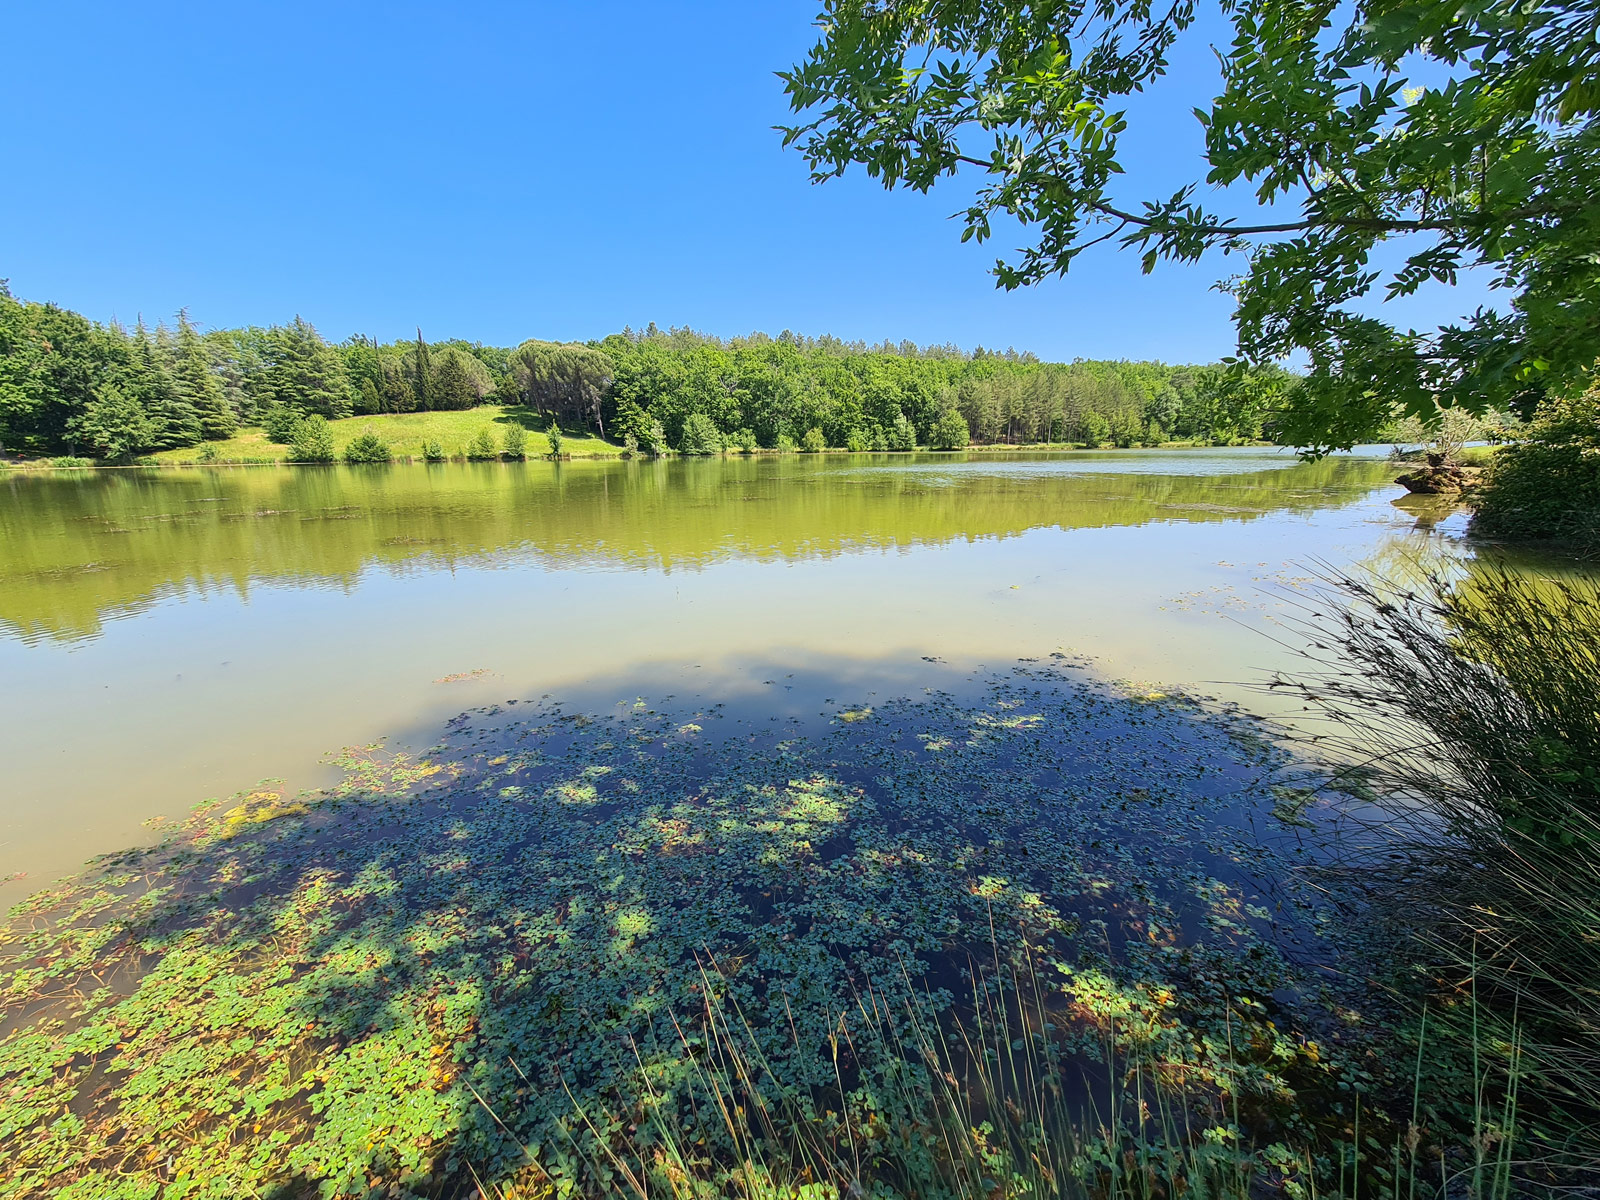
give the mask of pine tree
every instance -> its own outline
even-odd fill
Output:
[[[321,339],[314,327],[297,316],[292,324],[273,328],[267,333],[265,351],[268,362],[263,374],[264,397],[268,402],[284,404],[300,412],[334,419],[350,416],[351,403],[343,364],[336,350]]]
[[[159,346],[140,318],[134,337],[131,355],[122,381],[124,393],[136,399],[150,416],[155,430],[151,445],[156,449],[170,449],[195,445],[203,439],[199,412],[182,392],[168,365],[169,345]],[[171,343],[164,329],[159,334],[162,343]]]
[[[100,457],[111,462],[125,462],[141,451],[151,447],[157,435],[157,424],[137,399],[122,392],[114,383],[104,383],[85,406],[73,419],[73,433]]]
[[[415,407],[417,411],[426,411],[431,408],[430,399],[432,381],[428,347],[418,327],[417,331],[414,368]]]
[[[197,413],[203,438],[207,440],[223,440],[233,436],[237,427],[237,418],[224,392],[221,380],[213,370],[206,346],[188,319],[186,309],[178,312],[178,330],[174,369],[174,376],[180,392]]]
[[[465,410],[474,407],[479,398],[460,353],[452,348],[444,348],[438,356],[433,367],[430,385],[430,393],[435,409],[446,411]]]

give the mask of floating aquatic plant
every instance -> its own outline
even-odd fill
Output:
[[[975,988],[997,1005],[1024,962],[1042,990],[1052,1046],[1092,1076],[1108,1050],[1134,1046],[1182,1087],[1226,1092],[1280,1123],[1294,1086],[1357,1077],[1336,1051],[1349,1026],[1331,1018],[1337,998],[1303,964],[1333,954],[1335,929],[1317,896],[1294,886],[1295,842],[1270,834],[1285,759],[1257,729],[1189,702],[1133,698],[1039,667],[1023,667],[968,697],[934,694],[841,710],[873,716],[808,732],[794,723],[637,704],[603,716],[544,703],[463,713],[424,756],[348,751],[338,787],[291,801],[265,791],[201,811],[163,846],[117,855],[77,882],[19,906],[0,938],[0,993],[13,1016],[0,1050],[6,1168],[0,1195],[228,1197],[285,1185],[333,1195],[440,1193],[469,1178],[570,1189],[602,1186],[609,1145],[640,1136],[652,1113],[712,1103],[701,1067],[716,1038],[707,1000],[737,1010],[774,1096],[804,1106],[842,1137],[873,1127],[876,1099],[906,1065],[887,1053],[839,1049],[840,1008],[866,988],[883,997],[881,1046],[909,1043],[912,1022],[969,1017]],[[739,1169],[738,1148],[711,1124],[696,1152],[702,1173]]]

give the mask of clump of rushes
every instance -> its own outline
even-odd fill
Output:
[[[1317,618],[1313,670],[1277,684],[1298,694],[1331,727],[1321,745],[1335,749],[1341,774],[1378,814],[1371,830],[1352,829],[1346,879],[1364,882],[1415,972],[1399,985],[1410,1001],[1425,1006],[1429,1054],[1419,1059],[1419,1071],[1447,1077],[1445,1088],[1477,1114],[1517,1102],[1524,1138],[1514,1157],[1558,1171],[1566,1164],[1600,1162],[1600,586],[1590,579],[1534,576],[1479,562],[1454,579],[1431,573],[1413,587],[1348,576],[1334,579]]]
[[[672,1081],[693,1099],[679,1103],[641,1072],[641,1095],[627,1114],[573,1102],[588,1177],[608,1180],[604,1195],[675,1200],[728,1195],[794,1200],[849,1200],[864,1196],[980,1200],[1259,1200],[1273,1195],[1291,1200],[1449,1200],[1512,1200],[1517,1195],[1504,1131],[1515,1128],[1516,1108],[1481,1113],[1461,1141],[1442,1146],[1417,1126],[1389,1121],[1355,1095],[1343,1120],[1320,1130],[1300,1117],[1279,1129],[1277,1140],[1253,1141],[1240,1091],[1206,1085],[1162,1055],[1155,1029],[1139,1029],[1141,1013],[1112,1006],[1078,1008],[1094,1027],[1087,1037],[1103,1083],[1084,1092],[1075,1087],[1086,1039],[1072,1039],[1048,965],[1028,955],[1008,960],[996,940],[967,965],[965,993],[952,1011],[905,974],[854,988],[831,1012],[825,1046],[835,1071],[806,1087],[766,1051],[735,975],[708,953],[702,960],[698,1019],[673,1025],[688,1072]],[[1239,1013],[1222,1006],[1220,1060],[1233,1081],[1261,1069],[1263,1027],[1244,1004]],[[837,1111],[843,1096],[867,1100],[867,1118],[853,1120]],[[1414,1115],[1422,1110],[1422,1078],[1414,1074],[1402,1099]],[[549,1178],[531,1170],[519,1182],[549,1186]],[[851,1090],[851,1079],[871,1075],[877,1086]],[[711,1145],[730,1148],[722,1161],[706,1153]],[[1326,1099],[1309,1092],[1298,1099],[1309,1107]]]

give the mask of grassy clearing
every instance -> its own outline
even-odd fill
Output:
[[[352,417],[329,423],[339,455],[353,438],[370,430],[389,444],[394,457],[422,459],[424,443],[437,440],[450,458],[464,457],[469,442],[482,431],[489,430],[496,445],[501,445],[507,425],[519,424],[528,431],[526,452],[530,458],[549,455],[548,439],[543,431],[546,423],[530,410],[521,407],[483,406],[475,409],[452,412],[425,412]],[[285,461],[286,447],[270,442],[261,428],[246,428],[232,439],[153,454],[150,458],[161,464],[195,463],[208,445],[222,462]],[[563,452],[575,458],[602,458],[620,456],[622,448],[591,435],[571,432],[563,434]]]

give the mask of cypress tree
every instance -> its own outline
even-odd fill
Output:
[[[364,377],[361,381],[358,399],[355,405],[355,411],[359,414],[375,414],[382,411],[382,400],[372,377]]]
[[[428,348],[418,327],[416,337],[414,386],[417,411],[426,411],[431,408],[430,395],[432,382]]]

